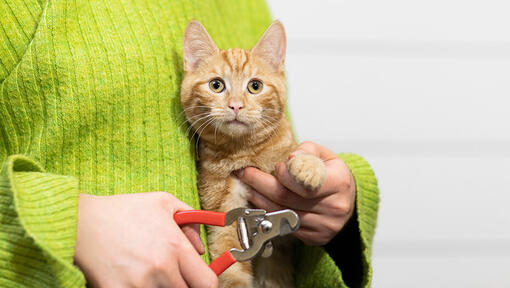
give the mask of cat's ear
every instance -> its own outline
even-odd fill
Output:
[[[283,24],[280,21],[276,20],[269,27],[262,36],[251,52],[255,55],[262,58],[272,66],[278,71],[283,71],[283,67],[285,58],[286,48],[286,36]]]
[[[183,45],[183,54],[184,70],[188,72],[194,71],[199,65],[204,60],[218,52],[219,50],[206,30],[202,24],[195,20],[193,20],[188,23],[184,34]]]

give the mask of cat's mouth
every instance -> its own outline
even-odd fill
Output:
[[[226,124],[231,125],[239,125],[248,126],[248,124],[244,122],[237,119],[235,119],[233,120],[227,121]]]

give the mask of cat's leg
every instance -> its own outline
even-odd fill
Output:
[[[237,231],[237,227],[235,223],[227,227],[217,227],[209,226],[208,241],[211,258],[213,260],[220,256],[223,253],[233,248],[241,249]],[[248,288],[253,287],[253,275],[251,262],[240,262],[236,263],[223,272],[219,277],[219,287]],[[228,193],[221,205],[220,212],[227,212],[233,209],[241,207],[247,207],[248,204],[246,198],[246,185],[241,182],[236,178],[230,177],[228,180]]]
[[[274,249],[272,254],[269,258],[257,257],[254,262],[255,287],[260,288],[291,288],[295,287],[294,273],[292,260],[293,246],[293,239],[289,237],[282,238],[273,240]]]
[[[319,158],[315,156],[310,154],[302,153],[303,154],[298,154],[292,158],[287,162],[287,167],[290,175],[294,177],[297,182],[301,184],[308,189],[314,190],[320,187],[324,181],[326,177],[326,168],[323,161]]]

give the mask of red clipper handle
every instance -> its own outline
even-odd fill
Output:
[[[215,273],[218,276],[237,261],[234,258],[230,252],[231,251],[226,251],[209,265],[209,266]]]
[[[201,224],[217,226],[221,226],[221,227],[225,226],[225,213],[209,211],[199,210],[185,210],[187,211],[182,211],[174,214],[174,218],[175,222],[179,225],[186,224]]]
[[[199,210],[186,210],[174,214],[174,218],[175,222],[179,225],[188,224],[202,224],[209,225],[225,227],[225,213],[209,211]],[[225,252],[210,264],[209,266],[214,272],[218,276],[233,264],[237,262],[230,252],[230,251]]]

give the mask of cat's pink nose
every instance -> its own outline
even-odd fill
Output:
[[[229,108],[233,110],[236,116],[243,107],[241,103],[230,103]]]

